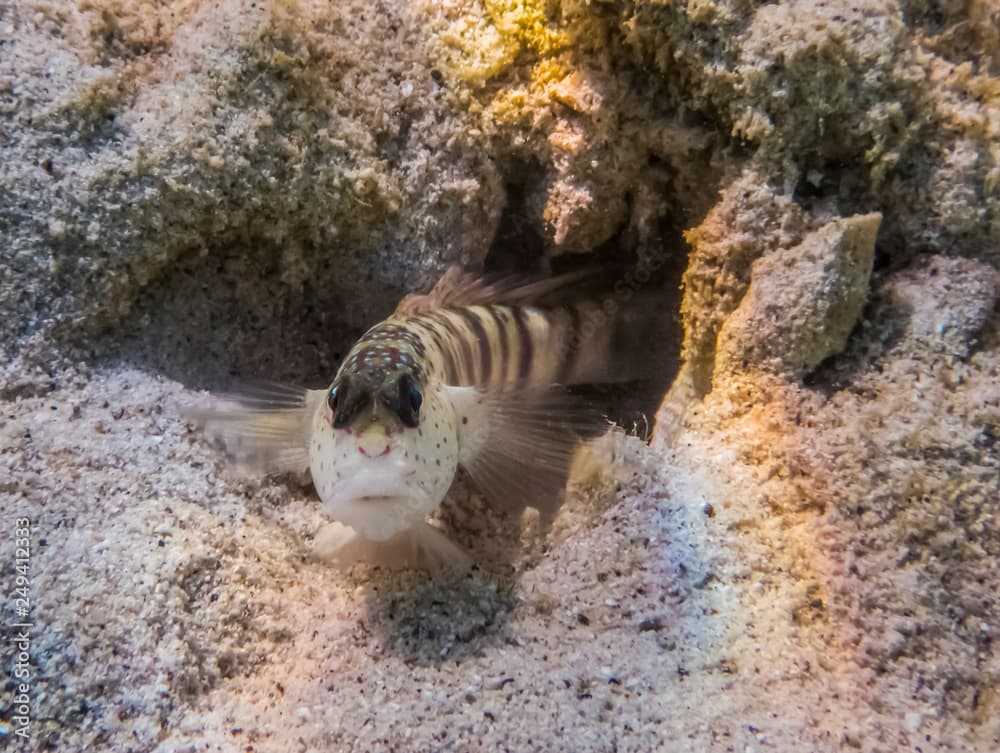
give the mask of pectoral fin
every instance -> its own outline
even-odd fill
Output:
[[[459,419],[460,462],[489,502],[496,507],[516,514],[528,506],[536,508],[545,520],[551,520],[561,505],[568,473],[575,453],[582,439],[604,433],[610,424],[598,412],[588,408],[578,399],[561,388],[554,387],[544,391],[517,391],[498,393],[482,393],[470,388],[449,388]]]
[[[308,444],[312,416],[326,393],[322,390],[309,390],[279,385],[263,385],[231,393],[211,395],[197,404],[182,409],[182,416],[199,428],[236,464],[262,473],[301,472],[309,467]]]

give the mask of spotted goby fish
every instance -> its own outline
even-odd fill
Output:
[[[321,550],[345,563],[359,559],[421,567],[468,562],[470,557],[427,520],[442,502],[461,465],[491,505],[512,512],[535,506],[544,517],[552,517],[561,501],[566,472],[583,433],[607,425],[599,415],[580,406],[563,387],[608,379],[616,331],[616,312],[594,301],[569,301],[565,294],[583,274],[528,281],[518,279],[489,283],[454,268],[449,270],[429,294],[406,296],[391,317],[370,328],[348,352],[329,387],[319,390],[276,387],[214,399],[188,413],[230,456],[268,472],[309,471],[325,511],[334,522],[316,536]]]

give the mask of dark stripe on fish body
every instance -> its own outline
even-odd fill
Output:
[[[412,346],[414,352],[417,358],[421,359],[425,358],[426,354],[426,348],[424,344],[420,339],[415,337]]]
[[[424,320],[425,326],[430,327],[437,337],[437,345],[445,364],[448,368],[445,377],[445,381],[450,384],[460,384],[464,382],[468,363],[472,361],[471,353],[468,360],[463,363],[465,353],[461,346],[468,350],[468,344],[452,322],[438,310],[427,315]]]
[[[466,383],[472,378],[473,357],[468,339],[459,329],[445,312],[436,312],[430,315],[445,331],[451,339],[452,351],[456,348],[460,351],[460,360],[457,364],[459,373],[454,381],[456,383]]]
[[[563,331],[558,334],[561,350],[558,356],[560,360],[557,379],[560,384],[566,384],[570,383],[579,351],[583,344],[578,341],[580,324],[580,313],[577,306],[571,304],[564,308],[569,318]]]
[[[450,348],[445,347],[444,339],[437,325],[427,317],[421,317],[416,325],[424,330],[433,342],[434,347],[440,356],[441,362],[442,377],[445,382],[453,384],[458,380],[457,366]]]
[[[486,306],[486,310],[492,318],[496,326],[499,351],[499,378],[496,386],[500,387],[504,387],[509,369],[511,348],[509,338],[509,322],[503,315],[503,309],[494,305]]]
[[[518,371],[517,382],[519,386],[526,384],[530,376],[531,372],[534,350],[531,332],[527,320],[527,313],[522,307],[509,307],[508,309],[513,317],[518,336]]]
[[[453,313],[461,317],[475,336],[479,350],[479,365],[480,373],[472,378],[478,384],[487,383],[490,379],[492,367],[492,356],[491,352],[492,346],[479,314],[476,310],[468,308],[453,309]]]

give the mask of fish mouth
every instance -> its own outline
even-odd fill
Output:
[[[391,445],[387,443],[381,451],[377,452],[369,452],[363,445],[359,445],[358,449],[361,455],[373,459],[378,459],[386,456],[390,453]]]
[[[331,517],[351,527],[362,536],[371,540],[385,540],[423,521],[432,510],[431,499],[421,487],[413,483],[414,470],[400,467],[396,473],[390,472],[394,468],[379,464],[384,470],[358,470],[353,475],[338,482],[324,494],[324,508]]]
[[[382,472],[377,474],[361,472],[334,485],[330,491],[330,498],[337,501],[384,502],[403,499],[414,496],[415,489],[407,484],[407,480],[415,473],[411,471],[400,475]]]

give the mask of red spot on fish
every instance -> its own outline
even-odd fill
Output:
[[[462,421],[463,424],[467,424],[468,422],[468,418],[467,416],[463,416]]]

